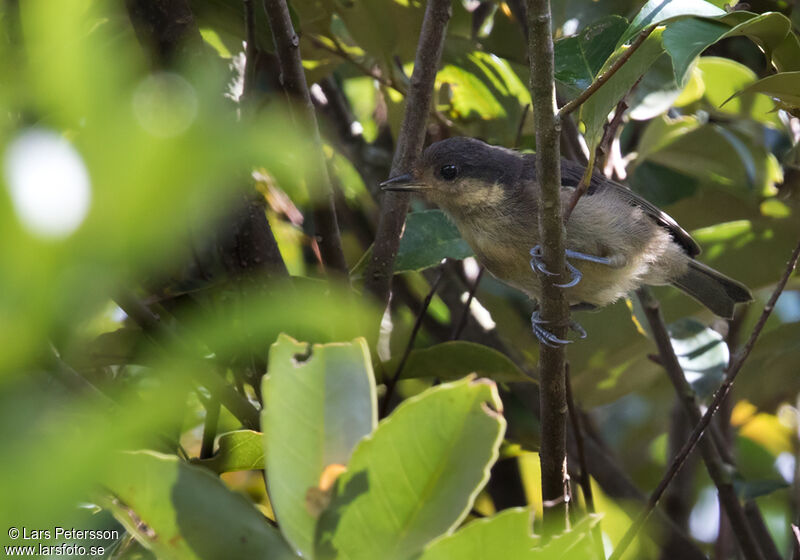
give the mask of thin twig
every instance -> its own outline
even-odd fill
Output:
[[[565,272],[565,249],[560,195],[561,187],[559,140],[560,132],[559,118],[555,114],[554,53],[552,34],[552,21],[549,0],[527,0],[528,46],[531,98],[533,103],[536,135],[536,168],[539,185],[538,219],[543,262],[548,270],[560,272],[559,276],[539,275],[542,288],[540,303],[542,320],[547,323],[553,335],[561,339],[566,338],[569,310],[562,289],[554,284],[567,282],[559,277]],[[565,484],[567,478],[566,461],[566,392],[564,376],[565,354],[564,346],[552,347],[542,344],[540,348],[540,390],[541,438],[540,455],[545,536],[558,534],[566,528],[568,518]]]
[[[569,361],[565,366],[565,372],[566,394],[569,418],[574,435],[577,452],[580,471],[579,476],[579,481],[588,513],[595,514],[595,509],[591,481],[585,455],[584,438],[580,418],[577,412],[577,407],[574,401],[571,383]],[[592,535],[595,548],[595,553],[600,560],[604,560],[605,556],[600,523],[597,523],[592,529]]]
[[[467,299],[451,336],[451,340],[458,340],[460,337],[465,327],[470,314],[470,308],[475,295],[483,275],[485,268],[480,266],[476,277],[469,291]]]
[[[451,2],[447,0],[429,0],[426,6],[404,113],[391,170],[391,176],[409,172],[422,151],[433,92],[436,74],[442,53],[446,29],[451,13]],[[393,269],[402,229],[410,200],[408,193],[389,192],[384,196],[372,256],[365,273],[364,291],[372,294],[383,306],[388,301]]]
[[[800,256],[800,241],[792,253],[783,275],[777,285],[765,307],[744,347],[735,353],[729,364],[724,382],[716,392],[711,402],[701,420],[695,427],[681,451],[672,461],[667,471],[650,497],[646,506],[622,538],[613,553],[610,560],[619,560],[657,504],[666,488],[682,466],[713,418],[721,403],[729,393],[735,379],[749,355],[774,308],[775,303],[785,287],[795,267]]]
[[[334,55],[355,66],[361,73],[374,79],[383,85],[405,95],[406,91],[392,80],[382,75],[380,72],[370,68],[356,59],[345,50],[338,41],[334,40],[334,47],[331,47],[313,35],[307,35],[308,39],[315,47]]]
[[[562,107],[558,112],[558,116],[562,118],[569,114],[578,108],[613,76],[631,57],[635,52],[645,41],[656,27],[651,25],[640,32],[638,36],[626,51],[602,74],[595,79],[590,86],[577,97]]]
[[[386,390],[380,411],[380,417],[385,417],[387,413],[391,398],[397,383],[401,376],[411,352],[415,341],[421,327],[423,319],[444,275],[444,271],[440,270],[438,276],[431,286],[430,290],[423,302],[413,327],[408,341],[400,361],[391,378],[386,381]]]
[[[706,437],[699,440],[699,445],[708,474],[717,488],[720,504],[727,515],[745,557],[749,559],[764,559],[763,553],[736,494],[731,479],[719,453],[719,447],[724,443],[711,437]],[[668,331],[661,312],[659,303],[647,288],[641,288],[637,292],[659,352],[663,366],[671,381],[686,415],[694,425],[701,420],[702,415],[693,390],[689,384],[672,346]]]
[[[243,97],[247,98],[251,96],[255,85],[257,49],[256,44],[255,22],[253,0],[243,0],[246,45],[245,50],[245,62],[243,92]]]
[[[310,127],[315,150],[313,158],[317,178],[315,202],[313,213],[317,239],[325,266],[330,269],[346,276],[348,271],[342,248],[330,177],[324,155],[315,113],[304,71],[299,49],[299,39],[294,29],[286,0],[264,0],[264,8],[267,14],[281,70],[281,82],[288,95],[301,101],[302,118]]]

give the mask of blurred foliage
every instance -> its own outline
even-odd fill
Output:
[[[252,1],[254,35],[249,38],[241,0],[187,0],[192,17],[149,32],[169,34],[188,24],[197,40],[171,59],[131,24],[129,12],[137,0],[4,0],[0,5],[0,265],[0,497],[0,527],[34,530],[57,526],[116,530],[120,537],[102,542],[105,558],[487,558],[498,549],[519,558],[592,558],[597,530],[614,547],[641,507],[599,475],[592,481],[597,515],[585,515],[583,491],[574,489],[577,521],[571,531],[543,544],[536,535],[542,509],[538,464],[537,344],[529,328],[530,301],[487,275],[471,292],[477,273],[471,250],[441,212],[415,200],[399,248],[393,296],[378,330],[378,311],[360,286],[379,217],[378,182],[387,177],[426,3],[416,0],[293,0],[290,9],[322,131],[352,284],[325,276],[315,235],[312,134],[283,93],[270,29],[260,1]],[[664,208],[698,239],[704,262],[750,286],[757,301],[726,325],[674,289],[656,289],[680,363],[701,400],[716,388],[729,359],[752,329],[800,234],[800,41],[800,9],[791,2],[568,0],[553,3],[557,89],[564,101],[577,96],[618,60],[647,25],[659,24],[628,62],[571,117],[582,137],[573,144],[600,151],[602,170]],[[633,485],[645,493],[656,485],[667,461],[673,390],[650,354],[655,350],[637,301],[623,301],[599,312],[578,315],[590,337],[568,348],[573,390],[593,443],[603,448]],[[740,497],[755,500],[780,551],[786,549],[796,508],[800,378],[800,283],[792,279],[737,381],[730,422],[735,462],[730,468]],[[465,134],[514,148],[535,150],[521,1],[455,0],[436,83],[427,140]],[[285,277],[240,251],[259,231],[240,229],[241,201],[255,200],[262,234],[269,224],[290,276]],[[716,530],[704,496],[715,496],[705,472],[696,468],[683,492],[701,527],[687,527],[696,546],[709,553]],[[490,476],[503,460],[519,473],[521,507],[501,510],[503,481]],[[664,537],[657,529],[637,537],[628,557],[660,558]],[[378,398],[393,390],[395,409],[378,424]],[[441,286],[415,329],[431,286],[441,273]],[[4,546],[38,542],[2,538]]]

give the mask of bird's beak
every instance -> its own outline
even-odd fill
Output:
[[[381,183],[380,187],[385,191],[412,192],[418,192],[428,189],[425,185],[419,183],[412,174],[408,173],[391,178]]]

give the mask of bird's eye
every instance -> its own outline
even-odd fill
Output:
[[[454,165],[445,165],[440,169],[440,173],[441,177],[445,180],[450,181],[454,180],[458,174],[458,168]]]

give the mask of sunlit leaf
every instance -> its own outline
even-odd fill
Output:
[[[688,16],[713,17],[725,15],[725,11],[704,0],[648,0],[633,19],[618,43],[618,46],[627,42],[648,26],[655,25],[676,18]]]
[[[116,518],[141,542],[162,558],[188,559],[225,558],[264,558],[284,560],[296,558],[277,530],[270,526],[256,508],[243,497],[231,492],[216,476],[202,468],[181,462],[177,457],[146,451],[125,454],[113,471],[108,473],[102,482],[115,496],[109,503]]]
[[[320,485],[320,479],[327,466],[347,464],[354,447],[359,440],[372,432],[378,422],[374,380],[368,349],[363,339],[354,342],[311,346],[281,335],[270,350],[268,374],[263,383],[264,409],[262,417],[266,458],[266,473],[270,499],[282,532],[300,555],[307,557],[312,555],[316,517],[306,506],[308,491]]]
[[[218,450],[211,458],[200,460],[197,463],[217,473],[232,472],[246,470],[256,470],[264,468],[264,455],[263,434],[252,430],[239,430],[219,435]]]
[[[421,551],[426,544],[438,536],[454,529],[466,516],[477,494],[488,478],[488,468],[496,460],[506,421],[499,412],[501,405],[494,384],[483,380],[465,379],[456,382],[440,385],[402,403],[376,431],[357,446],[345,473],[338,478],[331,506],[320,517],[314,557],[321,559],[349,556],[380,558],[388,560],[407,558]]]

